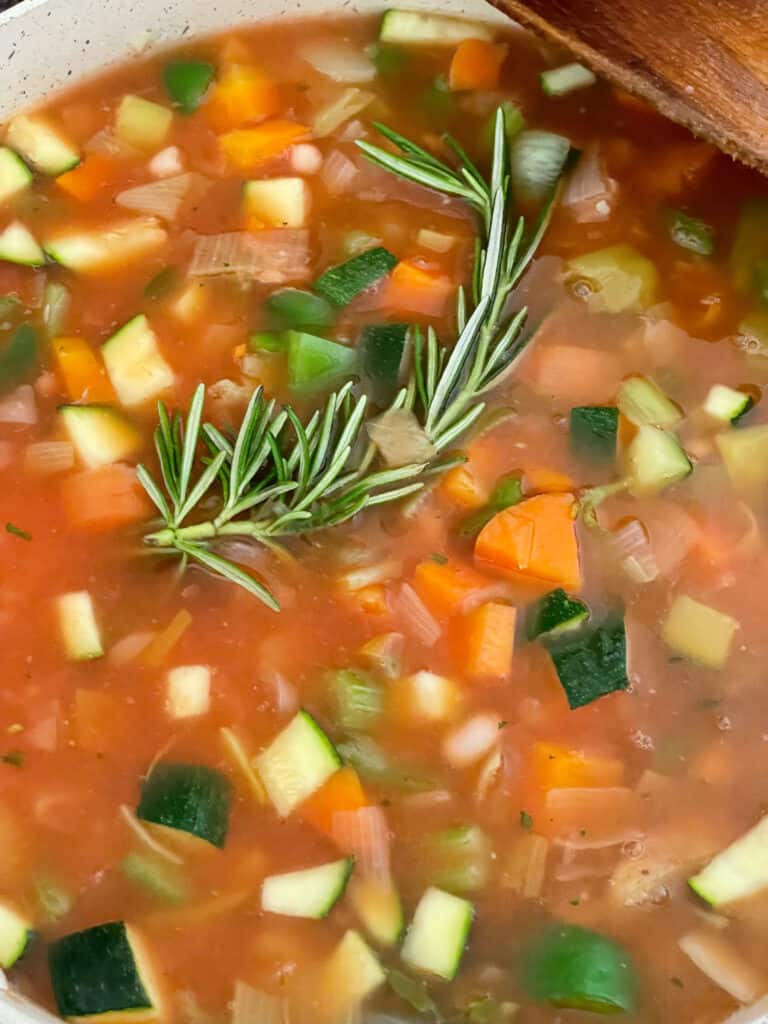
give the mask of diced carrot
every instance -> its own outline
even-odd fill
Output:
[[[498,86],[501,68],[507,56],[507,47],[478,39],[467,39],[460,43],[453,56],[449,73],[449,84],[452,91],[473,90],[495,90]]]
[[[616,758],[587,754],[582,751],[547,742],[536,742],[531,751],[533,772],[536,782],[543,791],[575,787],[606,787],[621,786],[624,776],[624,767],[622,762]]]
[[[282,154],[288,147],[309,135],[310,129],[306,126],[293,121],[275,119],[251,128],[234,130],[220,136],[219,141],[222,150],[236,169],[249,173],[260,164]]]
[[[525,494],[556,493],[571,491],[574,486],[573,480],[568,475],[561,472],[543,467],[529,467],[524,472],[523,481]]]
[[[113,694],[97,690],[78,689],[75,694],[74,721],[76,742],[81,750],[96,754],[117,749],[129,740],[133,726],[126,703]]]
[[[572,494],[541,494],[526,500],[495,515],[478,536],[475,547],[475,555],[478,561],[503,573],[556,583],[570,589],[580,589],[581,581],[578,547],[573,516],[574,499]]]
[[[387,289],[387,304],[398,310],[428,316],[440,316],[445,312],[447,303],[456,288],[451,278],[424,266],[417,260],[409,259],[402,261],[395,266],[391,274]]]
[[[192,622],[192,616],[187,609],[180,609],[165,629],[158,633],[141,653],[141,660],[144,664],[154,667],[162,664],[173,649],[177,644]]]
[[[106,531],[141,521],[150,515],[151,507],[132,467],[117,463],[97,468],[81,471],[65,478],[62,483],[62,497],[68,521],[75,528],[95,532]]]
[[[441,481],[440,492],[446,499],[459,508],[470,511],[477,509],[486,504],[489,496],[488,489],[481,484],[473,470],[467,465],[460,465],[448,471]]]
[[[366,796],[357,773],[350,766],[341,769],[331,776],[323,786],[302,804],[299,813],[301,818],[329,836],[333,836],[333,821],[335,814],[340,812],[355,811],[370,804]]]
[[[465,675],[475,681],[494,683],[507,678],[510,672],[515,638],[516,609],[509,605],[492,601],[483,604],[467,615],[458,626],[458,646]]]
[[[615,353],[567,344],[554,344],[535,347],[530,356],[523,364],[521,376],[540,394],[557,400],[566,405],[598,404],[612,399],[623,374],[623,366],[620,356]]]
[[[282,105],[282,97],[279,85],[256,67],[233,64],[219,79],[203,109],[206,120],[215,131],[227,131],[274,116],[280,112]]]
[[[441,563],[432,559],[427,559],[416,565],[413,581],[413,586],[418,595],[433,612],[443,616],[449,616],[466,610],[467,605],[472,599],[481,600],[483,596],[488,594],[492,584],[487,577],[468,566],[454,561]]]
[[[74,401],[109,402],[115,400],[115,394],[103,364],[90,347],[83,339],[76,337],[59,337],[52,340],[52,348],[69,397]]]
[[[114,160],[105,154],[95,152],[90,155],[72,170],[58,176],[55,180],[57,185],[73,197],[82,202],[88,202],[94,200],[106,187],[114,181],[116,170],[116,165]]]

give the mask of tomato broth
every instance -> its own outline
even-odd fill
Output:
[[[177,51],[137,59],[9,121],[0,153],[0,463],[2,502],[0,621],[5,669],[0,705],[0,960],[15,988],[67,1018],[153,1019],[182,1024],[311,1022],[535,1024],[622,1013],[628,1021],[701,1023],[764,1019],[768,951],[765,792],[759,766],[768,740],[768,698],[764,689],[768,430],[761,395],[768,378],[768,197],[764,181],[522,33],[393,10],[382,18],[286,22],[184,43]]]

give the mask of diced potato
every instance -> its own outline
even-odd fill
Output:
[[[705,667],[716,669],[722,668],[727,660],[735,632],[739,627],[738,621],[726,614],[686,595],[680,595],[674,601],[667,615],[663,628],[663,637],[666,644],[673,650],[690,660]]]

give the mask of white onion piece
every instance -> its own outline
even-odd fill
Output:
[[[24,425],[33,425],[37,423],[38,416],[34,390],[31,385],[21,385],[16,390],[0,399],[0,423]]]
[[[316,70],[335,81],[343,83],[371,82],[376,76],[376,68],[372,61],[362,50],[345,40],[333,39],[311,41],[301,48],[300,56]]]
[[[367,107],[376,98],[374,93],[352,87],[343,92],[330,103],[316,111],[312,124],[314,138],[323,138],[332,134],[342,125],[354,117]]]
[[[363,567],[344,573],[338,578],[338,582],[348,591],[354,592],[376,584],[387,582],[400,575],[402,571],[402,562],[398,560],[387,560]]]
[[[298,143],[291,148],[289,155],[290,163],[293,170],[299,174],[315,174],[320,170],[323,164],[323,157],[321,151],[314,145],[310,143]]]
[[[390,863],[390,836],[385,814],[380,806],[368,806],[352,811],[337,812],[333,815],[332,828],[334,840],[343,852],[355,857],[356,864],[363,872],[384,878],[388,876]]]
[[[129,634],[116,643],[110,650],[108,656],[110,662],[117,666],[125,665],[136,658],[146,648],[156,635],[154,631],[143,631]]]
[[[636,519],[632,519],[618,530],[613,536],[613,543],[621,561],[622,568],[632,581],[638,584],[645,584],[653,581],[659,576],[659,571],[647,533],[642,523]]]
[[[348,122],[338,136],[338,142],[351,142],[365,138],[369,135],[364,123],[357,118]]]
[[[176,175],[180,175],[184,170],[184,155],[178,146],[169,146],[155,154],[149,163],[148,168],[150,173],[157,178],[167,178]]]
[[[477,781],[475,789],[475,799],[479,802],[483,802],[488,796],[498,781],[502,766],[502,756],[500,747],[497,746],[491,753],[481,768]]]
[[[424,646],[432,647],[442,635],[442,628],[413,588],[405,582],[401,587],[397,600],[397,609],[399,613],[403,630],[409,633]]]
[[[163,178],[157,181],[131,188],[118,193],[115,199],[116,204],[130,210],[160,217],[168,221],[174,220],[183,204],[193,190],[202,194],[210,182],[201,175],[186,173]]]
[[[737,950],[721,935],[702,929],[684,935],[678,942],[679,947],[709,979],[739,1002],[750,1003],[765,991],[768,980],[764,974],[745,962]]]
[[[610,218],[617,189],[617,183],[605,174],[597,145],[591,145],[586,149],[573,171],[561,199],[561,204],[574,218],[579,223],[596,223]]]
[[[139,839],[160,856],[171,863],[182,864],[183,858],[159,842],[151,833],[148,828],[141,823],[127,805],[121,805],[119,809],[122,817],[131,830]]]
[[[281,673],[272,668],[266,667],[260,672],[262,680],[273,690],[276,710],[287,715],[297,710],[299,701],[296,689]]]
[[[398,467],[429,462],[436,455],[436,450],[426,433],[411,410],[392,408],[368,423],[367,429],[371,439],[378,449],[386,464],[391,467]]]
[[[768,1024],[768,995],[764,995],[761,999],[749,1006],[742,1007],[731,1015],[724,1019],[720,1024]]]
[[[189,271],[190,276],[211,276],[235,274],[253,278],[264,284],[277,284],[305,280],[310,276],[309,232],[305,229],[276,229],[262,231],[256,234],[245,232],[234,232],[203,236],[197,238]]]
[[[445,758],[453,767],[465,767],[475,763],[487,755],[498,742],[499,732],[499,716],[489,713],[482,713],[472,717],[447,734],[443,740],[442,751]]]
[[[25,451],[25,467],[29,472],[44,475],[49,475],[69,470],[75,465],[74,447],[69,441],[43,441],[28,445]]]
[[[358,175],[358,168],[354,161],[339,150],[334,150],[329,154],[322,168],[321,179],[328,193],[333,196],[339,196],[349,191]]]

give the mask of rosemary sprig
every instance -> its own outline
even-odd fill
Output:
[[[458,335],[452,347],[441,346],[434,328],[415,329],[411,378],[389,408],[412,410],[438,455],[432,462],[389,467],[381,463],[375,446],[366,440],[367,396],[356,396],[351,381],[341,387],[304,424],[290,405],[280,408],[259,389],[254,392],[234,438],[203,421],[204,385],[198,386],[186,416],[169,412],[160,402],[154,439],[160,470],[160,481],[143,465],[137,468],[138,477],[158,511],[164,526],[145,535],[145,542],[162,552],[181,556],[245,588],[276,611],[278,601],[260,581],[210,547],[218,539],[238,536],[269,547],[286,535],[311,532],[345,522],[366,508],[395,501],[420,490],[431,477],[458,461],[441,454],[474,424],[486,409],[483,396],[503,379],[527,340],[523,334],[526,310],[508,314],[508,299],[530,262],[546,229],[554,197],[546,204],[529,236],[523,218],[513,216],[509,180],[509,154],[503,112],[497,111],[490,175],[487,180],[456,140],[447,135],[443,141],[456,160],[455,168],[382,124],[376,128],[399,153],[364,142],[357,143],[368,159],[398,176],[463,200],[477,213],[479,229],[471,293],[458,289],[456,317]]]

